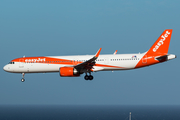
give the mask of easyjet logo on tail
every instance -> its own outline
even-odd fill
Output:
[[[164,42],[169,35],[171,33],[168,31],[167,30],[165,34],[161,36],[161,38],[157,44],[153,49],[153,52],[156,52],[159,48],[160,46],[164,44]]]

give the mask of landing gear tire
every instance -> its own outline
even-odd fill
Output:
[[[87,80],[89,80],[89,76],[87,75],[85,75],[84,79]]]
[[[24,82],[26,80],[23,78],[22,77],[21,82]]]
[[[89,77],[89,80],[93,80],[93,76],[91,74]]]
[[[84,78],[86,80],[93,80],[93,76],[91,75],[87,76],[89,75],[85,75]]]

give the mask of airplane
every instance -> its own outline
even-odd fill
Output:
[[[25,81],[24,77],[26,73],[42,73],[55,72],[59,72],[60,76],[63,77],[78,77],[82,74],[85,73],[84,79],[87,80],[93,80],[93,75],[92,77],[91,73],[101,71],[105,71],[126,70],[135,69],[152,65],[170,60],[176,58],[176,55],[170,54],[168,54],[168,51],[172,33],[172,29],[166,29],[152,46],[149,50],[143,53],[131,54],[117,54],[117,49],[114,54],[108,54],[100,55],[101,50],[102,48],[99,49],[95,55],[89,55],[67,56],[52,56],[30,57],[23,57],[11,60],[8,64],[3,67],[4,71],[14,73],[21,73],[22,77],[21,81],[23,82]]]

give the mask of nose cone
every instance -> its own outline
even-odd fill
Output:
[[[6,64],[3,68],[4,71],[8,71],[8,68]]]

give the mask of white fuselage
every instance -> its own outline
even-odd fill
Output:
[[[38,73],[55,72],[59,72],[60,67],[69,66],[73,66],[86,61],[87,60],[91,59],[93,56],[94,55],[80,55],[78,56],[52,56],[40,57],[32,58],[30,57],[26,59],[26,57],[25,57],[21,59],[19,57],[18,61],[16,60],[11,62],[5,66],[4,65],[4,70],[9,72],[18,73]],[[142,58],[144,56],[144,52],[143,54],[125,54],[107,55],[99,55],[98,59],[96,61],[96,65],[92,67],[94,72],[99,71],[106,71],[121,70],[134,69],[135,67]],[[43,59],[42,61],[38,61],[39,59]],[[46,58],[50,58],[49,60]]]

